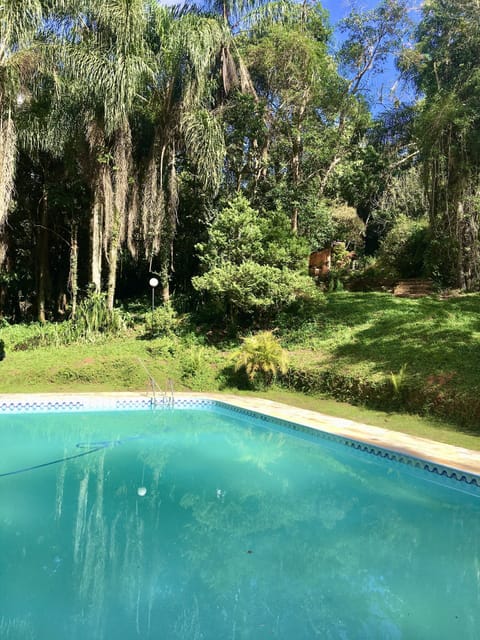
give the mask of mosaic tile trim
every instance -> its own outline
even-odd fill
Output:
[[[448,467],[426,460],[379,447],[363,442],[351,439],[310,427],[242,408],[218,401],[217,405],[228,410],[278,425],[282,427],[326,440],[342,444],[359,451],[394,462],[427,472],[444,479],[454,480],[480,489],[480,476]]]
[[[40,401],[0,402],[0,413],[19,413],[44,412],[75,411],[79,411],[84,410],[84,405],[83,401],[78,400],[76,401]]]
[[[458,481],[472,487],[480,488],[480,476],[461,471],[418,458],[331,433],[236,406],[217,400],[194,398],[187,399],[181,398],[174,398],[173,405],[170,398],[164,397],[157,398],[155,404],[152,398],[80,398],[76,397],[59,400],[9,401],[0,402],[0,414],[43,412],[89,411],[108,410],[142,410],[149,409],[168,410],[173,408],[178,409],[201,409],[216,408],[229,413],[236,413],[302,433],[329,441],[342,444],[351,448],[389,461],[398,463],[433,474],[440,478]]]
[[[205,408],[214,406],[214,401],[202,399],[174,399],[173,404],[170,398],[159,397],[155,403],[152,398],[81,398],[57,400],[9,401],[0,402],[0,414],[43,412],[95,411],[102,410],[135,410],[156,409],[160,410],[171,409]]]

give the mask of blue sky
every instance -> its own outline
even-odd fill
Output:
[[[322,5],[329,11],[331,19],[333,25],[348,13],[352,4],[350,0],[321,0]],[[361,10],[364,9],[373,9],[379,4],[379,0],[360,0],[356,2],[357,8]],[[419,12],[419,8],[422,4],[422,0],[411,0],[411,8],[410,15],[413,20],[415,17]]]
[[[385,71],[378,76],[372,79],[371,84],[372,91],[370,97],[372,101],[371,107],[374,113],[378,113],[386,107],[391,106],[392,102],[395,97],[408,100],[410,97],[410,92],[407,87],[403,86],[398,80],[398,73],[392,58],[386,66]],[[348,14],[352,6],[352,0],[321,0],[323,7],[329,12],[331,25],[335,28],[335,26],[339,21]],[[420,7],[424,0],[411,0],[410,6],[409,17],[414,21],[418,21],[420,14]],[[359,10],[368,10],[373,9],[379,4],[379,0],[356,0],[355,7]],[[338,42],[338,34],[334,31],[334,47]],[[395,87],[395,93],[391,93],[392,87]],[[381,96],[383,103],[380,103],[379,96]]]
[[[334,24],[346,14],[348,13],[349,9],[349,2],[342,0],[323,0],[322,5],[329,11],[332,24]],[[364,4],[365,8],[373,8],[377,4],[376,0],[370,0]]]

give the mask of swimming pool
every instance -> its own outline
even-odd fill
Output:
[[[345,446],[334,438],[322,437],[274,420],[261,419],[248,412],[232,411],[217,403],[196,401],[177,405],[176,409],[148,408],[144,401],[115,410],[77,405],[30,406],[0,413],[1,466],[0,471],[0,636],[3,640],[126,639],[251,640],[274,638],[301,640],[315,638],[368,639],[479,638],[480,618],[480,488],[473,483],[461,482]]]

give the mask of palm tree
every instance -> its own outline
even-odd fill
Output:
[[[263,331],[254,335],[243,338],[243,344],[231,356],[235,371],[244,369],[248,377],[249,381],[253,383],[259,376],[262,377],[264,382],[268,385],[279,373],[284,374],[288,371],[287,357],[286,353],[282,348],[280,344],[271,331]]]
[[[78,91],[80,85],[82,93],[80,105],[89,152],[89,178],[93,195],[90,226],[90,279],[95,290],[100,291],[102,287],[103,257],[106,263],[108,307],[113,308],[120,247],[125,238],[130,203],[133,170],[131,125],[130,120],[134,108],[140,97],[147,79],[153,77],[149,65],[149,51],[145,41],[150,8],[155,4],[149,0],[90,0],[80,11],[76,9],[70,13],[70,24],[63,47],[62,72]]]
[[[147,111],[150,115],[150,125],[153,131],[151,143],[146,155],[146,166],[140,179],[138,220],[131,220],[127,238],[132,239],[135,224],[139,229],[146,255],[152,271],[154,261],[158,258],[164,301],[170,297],[169,278],[172,267],[173,245],[176,227],[178,203],[178,159],[188,157],[196,170],[198,177],[205,187],[214,190],[218,185],[225,152],[223,134],[218,115],[212,109],[212,97],[209,79],[223,36],[222,28],[215,19],[201,16],[188,11],[176,11],[157,5],[151,15],[151,28],[159,40],[152,45],[154,72],[154,83],[149,87]],[[132,253],[137,250],[129,243]]]
[[[33,40],[41,25],[42,19],[42,8],[40,0],[3,0],[0,6],[0,269],[3,265],[6,257],[5,239],[2,232],[10,208],[14,184],[17,138],[14,116],[15,111],[25,98],[26,82],[34,68],[35,52],[33,48]]]
[[[178,156],[187,157],[192,164],[203,187],[214,193],[219,185],[226,151],[221,117],[223,102],[233,89],[256,95],[246,66],[236,47],[235,38],[239,22],[246,24],[280,15],[289,2],[275,3],[276,11],[269,11],[267,2],[227,2],[223,0],[206,8],[210,13],[195,12],[190,9],[180,11],[158,6],[152,14],[155,25],[153,30],[159,35],[161,46],[155,51],[156,81],[150,96],[150,104],[154,134],[142,188],[140,213],[144,242],[151,269],[155,256],[159,256],[164,301],[169,297],[169,276],[171,271],[178,202],[177,161]],[[223,94],[219,99],[215,77],[219,78]]]

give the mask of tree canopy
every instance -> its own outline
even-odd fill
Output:
[[[343,241],[360,255],[377,251],[396,273],[432,276],[440,285],[472,290],[480,287],[480,93],[480,24],[477,0],[429,0],[415,29],[409,21],[404,0],[381,0],[373,11],[352,11],[342,23],[342,45],[335,51],[327,13],[318,2],[228,2],[167,7],[153,0],[23,0],[0,0],[0,314],[12,320],[75,317],[79,301],[93,291],[105,294],[110,309],[117,298],[134,294],[155,273],[160,279],[164,300],[181,293],[247,314],[281,307],[303,290],[309,252]],[[415,101],[378,111],[371,81],[394,56],[403,79],[416,91]]]

